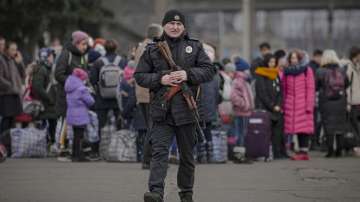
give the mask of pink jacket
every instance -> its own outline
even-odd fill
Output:
[[[250,116],[252,111],[254,110],[254,97],[251,90],[250,84],[246,81],[249,76],[245,73],[243,72],[236,72],[234,82],[233,80],[231,95],[231,101],[233,106],[234,114],[237,116]]]
[[[283,109],[285,116],[285,134],[294,134],[303,133],[311,135],[314,134],[314,119],[313,115],[315,102],[315,84],[313,72],[308,66],[306,72],[295,76],[293,75],[286,75],[282,72],[280,73],[281,83],[283,91]]]

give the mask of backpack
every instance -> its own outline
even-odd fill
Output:
[[[120,79],[123,72],[119,66],[117,65],[121,62],[121,58],[120,56],[116,56],[116,57],[112,63],[110,63],[108,59],[104,57],[100,59],[104,64],[100,69],[98,85],[99,91],[102,98],[116,98],[117,92],[117,87]]]
[[[336,100],[341,99],[344,95],[345,97],[345,78],[343,74],[338,67],[335,69],[334,69],[326,71],[325,76],[325,90],[324,92],[326,97],[330,100]]]

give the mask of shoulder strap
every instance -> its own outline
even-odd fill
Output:
[[[196,95],[195,100],[198,101],[200,100],[201,86],[200,84],[197,89],[197,91]]]
[[[110,64],[109,60],[105,57],[101,57],[101,61],[103,62],[104,66],[106,66]]]
[[[54,76],[55,72],[55,68],[56,66],[54,65],[53,64],[51,69],[49,82],[46,89],[46,91],[48,94],[50,90],[52,85],[55,84],[56,80],[55,79],[55,74]]]
[[[114,60],[113,63],[114,65],[118,66],[120,62],[122,59],[119,55],[117,55]]]
[[[72,55],[71,51],[69,51],[68,60],[68,66],[70,66],[72,61]]]
[[[352,70],[351,74],[350,83],[350,103],[352,101],[353,91],[353,87],[352,83],[353,83],[354,72]]]

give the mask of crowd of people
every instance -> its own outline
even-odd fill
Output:
[[[271,125],[271,152],[274,159],[309,160],[309,149],[327,151],[326,157],[341,157],[345,153],[350,155],[358,152],[360,135],[360,47],[352,47],[347,58],[340,59],[334,50],[315,50],[311,56],[304,50],[288,50],[284,49],[273,51],[269,43],[262,43],[259,47],[261,55],[250,63],[239,56],[218,60],[216,46],[203,42],[203,48],[217,72],[211,81],[201,84],[196,96],[200,117],[200,123],[205,136],[205,143],[198,144],[196,157],[199,163],[212,163],[213,147],[211,130],[221,127],[228,135],[229,159],[236,161],[235,149],[245,146],[245,139],[250,118],[254,111],[266,111],[270,115]],[[149,89],[139,86],[133,77],[141,57],[149,44],[155,39],[163,36],[162,25],[152,24],[148,26],[147,37],[127,56],[118,55],[119,44],[114,40],[98,38],[94,40],[86,33],[82,31],[72,32],[71,41],[62,47],[58,41],[52,46],[41,48],[34,62],[25,65],[16,43],[0,37],[0,115],[1,119],[0,157],[11,156],[11,138],[6,135],[9,130],[15,127],[26,127],[30,122],[41,121],[47,123],[49,151],[57,154],[59,160],[71,160],[76,162],[100,160],[101,129],[107,125],[113,117],[122,127],[137,131],[137,160],[143,163],[143,168],[149,168],[151,152],[151,146],[148,135],[152,125],[149,106],[151,94]],[[86,154],[83,150],[83,141],[86,131],[86,127],[90,122],[89,110],[96,112],[99,123],[99,141],[90,144],[91,151]],[[71,148],[56,135],[58,126],[71,126],[74,134]],[[176,140],[169,159],[177,161]],[[29,111],[27,107],[30,102],[33,107]]]

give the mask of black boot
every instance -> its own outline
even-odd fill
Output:
[[[333,148],[328,148],[328,151],[326,155],[325,154],[325,158],[330,158],[334,156],[334,153]]]
[[[193,197],[192,199],[193,193],[189,192],[185,192],[185,193],[180,192],[179,194],[181,202],[193,202]]]
[[[81,134],[76,134],[74,133],[73,143],[72,148],[72,162],[88,162],[89,160],[85,158],[84,152],[82,150],[82,143],[83,139]]]
[[[160,194],[155,192],[148,192],[144,194],[144,202],[163,202],[163,200]]]
[[[334,156],[334,135],[328,135],[326,138],[327,146],[328,150],[327,148],[327,154],[325,156],[326,158],[330,158]]]
[[[340,157],[342,156],[343,144],[343,135],[341,134],[337,135],[336,136],[336,148],[335,155],[336,157]]]

